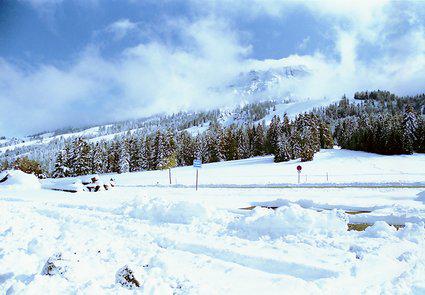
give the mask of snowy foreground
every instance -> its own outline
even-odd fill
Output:
[[[116,176],[118,187],[110,191],[69,193],[44,189],[58,180],[45,180],[39,189],[28,180],[0,186],[0,294],[28,293],[33,294],[110,294],[139,292],[143,294],[325,294],[425,294],[425,193],[418,175],[408,174],[402,182],[404,186],[335,188],[331,187],[309,188],[266,187],[262,174],[280,169],[293,168],[296,163],[272,164],[266,157],[242,161],[205,165],[201,173],[209,176],[198,191],[188,185],[166,187],[159,178],[166,172],[136,173]],[[345,166],[364,161],[363,157],[382,159],[376,155],[352,153],[340,151],[340,158],[332,163],[324,151],[322,155],[329,164],[341,161]],[[141,286],[130,290],[121,285],[115,276],[126,264],[131,270]],[[384,172],[389,173],[388,167],[393,167],[392,173],[407,172],[401,163],[421,162],[424,158],[415,154],[403,162],[398,157],[386,158]],[[179,168],[172,172],[185,182],[185,173],[193,175],[193,168]],[[371,225],[363,231],[347,231],[348,225],[366,223]],[[58,268],[49,275],[43,275],[49,257]],[[238,181],[237,171],[259,175],[251,179]],[[370,160],[372,168],[364,174],[377,174],[374,160]],[[308,165],[318,168],[321,161],[317,159]],[[396,179],[384,179],[378,183],[396,183]],[[275,210],[263,208],[259,206],[280,207]],[[347,174],[341,183],[350,183]],[[254,210],[239,209],[257,205]],[[61,253],[60,260],[53,259],[57,253]],[[403,226],[398,230],[388,224]],[[158,182],[161,186],[146,186]],[[425,173],[418,168],[414,173]],[[273,180],[269,183],[285,183]],[[374,183],[369,179],[363,183]],[[254,187],[244,187],[247,183]]]

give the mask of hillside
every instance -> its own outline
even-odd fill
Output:
[[[286,101],[268,101],[246,104],[240,107],[219,109],[203,112],[182,112],[170,115],[156,115],[151,117],[125,121],[86,128],[75,128],[55,130],[21,138],[1,139],[0,144],[0,163],[6,160],[10,162],[19,157],[26,155],[42,163],[47,171],[51,171],[58,152],[63,149],[66,143],[78,138],[82,138],[92,143],[103,141],[110,142],[129,133],[135,133],[145,135],[152,134],[157,130],[164,132],[170,129],[176,132],[186,131],[193,136],[206,131],[211,123],[218,123],[224,127],[234,124],[238,125],[257,124],[263,121],[268,125],[274,115],[282,116],[286,114],[292,117],[300,113],[311,110],[315,107],[326,105],[331,102],[327,98],[322,100]]]

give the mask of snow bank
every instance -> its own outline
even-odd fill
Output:
[[[255,240],[263,236],[267,236],[273,239],[288,235],[309,234],[321,234],[331,236],[335,234],[344,234],[347,229],[347,218],[344,212],[337,210],[318,212],[313,210],[305,209],[296,204],[290,204],[289,206],[281,207],[275,210],[262,208],[257,207],[245,216],[229,224],[228,228],[233,231],[237,236]]]
[[[35,175],[25,173],[19,170],[8,170],[0,173],[0,181],[5,180],[0,183],[0,187],[4,187],[16,189],[40,189],[41,185],[38,179]]]
[[[392,236],[397,232],[396,228],[383,221],[377,221],[371,226],[365,229],[365,230],[362,234],[362,236],[370,238],[388,238]]]
[[[86,190],[85,186],[82,184],[81,180],[77,179],[61,179],[63,180],[59,180],[45,181],[43,182],[42,187],[44,189],[49,189],[66,191],[73,192],[80,192]]]
[[[349,219],[351,223],[367,223],[372,224],[379,221],[384,221],[390,224],[402,225],[408,222],[412,223],[425,222],[425,207],[418,207],[416,208],[398,205],[388,206],[388,207],[372,211],[373,212],[362,214],[350,215]]]
[[[171,223],[188,224],[192,223],[195,219],[200,220],[208,219],[211,215],[211,211],[209,210],[203,205],[199,203],[194,203],[182,201],[176,202],[165,201],[165,200],[158,198],[145,198],[141,199],[135,199],[131,202],[125,204],[116,210],[115,213],[122,214],[126,214],[134,218],[153,221],[157,223]]]
[[[425,191],[423,191],[420,193],[416,195],[418,196],[416,200],[421,202],[425,204]]]
[[[401,229],[397,232],[397,236],[401,239],[408,240],[415,243],[425,243],[425,225],[424,221],[419,223],[406,223],[405,227]]]
[[[372,238],[381,238],[388,239],[392,237],[396,237],[403,240],[407,240],[411,242],[418,243],[425,243],[425,225],[423,222],[417,223],[406,223],[405,227],[398,230],[395,227],[388,224],[384,221],[377,221],[371,226],[365,229],[365,230],[362,234],[363,237]]]

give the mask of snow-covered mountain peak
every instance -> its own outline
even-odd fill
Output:
[[[289,66],[285,66],[266,69],[252,69],[246,72],[242,72],[228,85],[235,93],[245,97],[250,97],[257,98],[260,96],[266,96],[262,98],[270,99],[275,90],[285,88],[285,84],[289,84],[293,80],[304,77],[309,74],[307,67],[302,65],[293,65]],[[291,95],[288,90],[288,95]]]

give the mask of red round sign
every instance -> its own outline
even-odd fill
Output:
[[[301,171],[302,170],[302,166],[300,165],[299,165],[296,167],[298,171]]]

